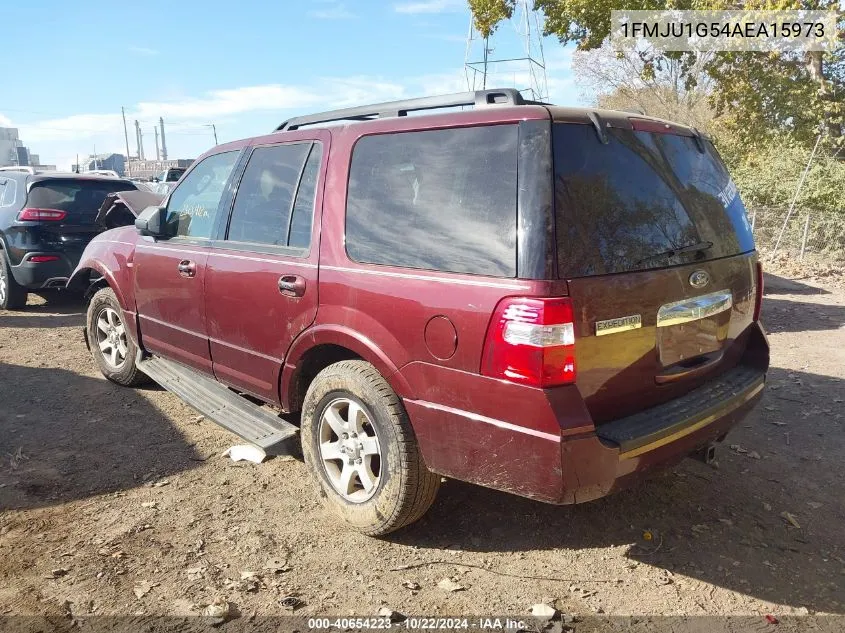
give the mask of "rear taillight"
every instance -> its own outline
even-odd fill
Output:
[[[60,221],[65,219],[68,214],[64,211],[55,209],[33,208],[25,208],[18,214],[18,220],[23,221]]]
[[[481,368],[482,375],[540,387],[548,387],[576,382],[574,322],[572,306],[569,298],[537,298],[513,297],[504,299],[497,305],[487,333]]]
[[[757,261],[756,266],[755,304],[753,315],[753,321],[758,321],[761,313],[762,304],[764,287],[763,273],[762,264]]]
[[[42,263],[54,261],[58,261],[60,257],[56,256],[39,256],[37,255],[29,257],[27,261],[35,263]]]

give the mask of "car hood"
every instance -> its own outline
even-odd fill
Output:
[[[136,217],[147,207],[159,205],[166,196],[148,191],[134,190],[109,194],[104,201],[100,208],[95,221],[106,228],[112,228],[133,224]]]

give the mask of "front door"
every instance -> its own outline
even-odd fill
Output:
[[[206,311],[213,369],[217,380],[271,402],[279,402],[279,377],[285,356],[294,338],[315,320],[317,309],[318,251],[316,237],[319,233],[319,185],[324,158],[328,153],[328,135],[322,141],[303,140],[280,144],[257,145],[253,148],[236,194],[225,240],[216,242],[209,255],[206,274]]]
[[[193,167],[172,193],[167,203],[167,225],[172,235],[169,239],[140,238],[137,244],[134,261],[135,275],[135,296],[143,347],[149,351],[211,373],[211,364],[206,327],[205,303],[203,297],[209,246],[221,219],[224,191],[240,153],[234,150],[209,156]]]

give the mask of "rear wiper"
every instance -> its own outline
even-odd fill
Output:
[[[711,241],[703,241],[686,246],[651,255],[636,262],[635,266],[643,263],[649,260],[664,257],[673,257],[680,254],[691,252],[695,252],[707,250],[714,245]]]

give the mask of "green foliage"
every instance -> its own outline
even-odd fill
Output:
[[[511,18],[515,4],[514,0],[467,0],[473,17],[474,26],[484,38],[488,38],[495,30],[500,22]]]
[[[748,208],[771,207],[787,208],[791,202],[804,169],[813,150],[787,137],[771,138],[764,146],[751,151],[741,148],[734,142],[724,141],[717,143]],[[818,150],[796,203],[796,208],[845,219],[845,160],[842,160],[845,149],[836,156],[836,150],[823,149]]]
[[[799,142],[811,146],[820,129],[825,128],[834,143],[845,145],[845,38],[833,53],[717,53],[709,59],[705,71],[714,82],[708,94],[724,134],[740,140],[750,148],[761,147],[785,134]],[[740,7],[747,10],[804,9],[835,10],[839,9],[839,0],[744,0],[740,3],[723,0],[535,0],[534,4],[545,16],[545,32],[557,36],[563,44],[574,43],[580,51],[600,48],[609,37],[611,10],[639,10],[682,9],[717,10]],[[478,27],[484,33],[491,33],[499,22],[510,16],[514,2],[505,0],[468,0]],[[646,81],[654,79],[663,60],[676,60],[689,69],[698,66],[696,55],[687,53],[643,54],[642,76]],[[686,77],[686,91],[694,88],[697,77],[691,72]],[[845,13],[839,13],[843,18],[841,25],[845,28]]]

